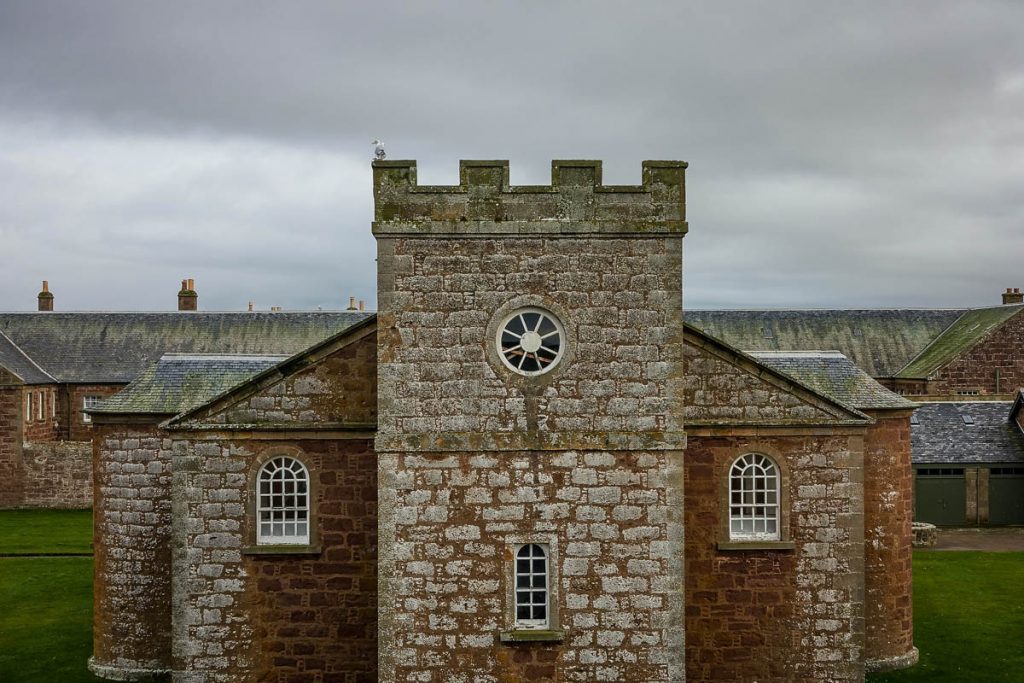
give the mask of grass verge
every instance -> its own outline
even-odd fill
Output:
[[[92,591],[92,558],[0,558],[0,681],[35,683],[51,682],[72,683],[100,681],[87,671],[86,662],[91,653]]]
[[[92,538],[92,510],[0,510],[0,554],[41,554],[90,553]]]
[[[1024,680],[1024,601],[1020,592],[1024,577],[1024,553],[954,552],[917,551],[914,555],[914,640],[921,653],[918,666],[903,671],[867,676],[868,683],[899,683],[923,681],[953,681],[1018,682]]]

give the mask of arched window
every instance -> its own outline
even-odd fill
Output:
[[[759,540],[779,540],[779,472],[777,467],[767,456],[753,453],[741,456],[733,464],[730,471],[729,487],[730,505],[730,538],[734,540],[754,539]]]
[[[546,547],[540,544],[523,544],[516,549],[515,572],[515,622],[517,628],[530,628],[543,629],[549,627],[549,581],[548,558]]]
[[[271,459],[262,466],[257,477],[257,496],[258,544],[308,544],[310,536],[309,474],[304,465],[296,459],[285,456],[278,456]]]

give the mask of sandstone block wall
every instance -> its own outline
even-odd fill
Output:
[[[90,395],[104,397],[112,395],[124,388],[124,384],[113,385],[104,384],[102,385],[65,385],[67,389],[66,393],[67,425],[66,429],[61,424],[62,438],[73,441],[92,441],[93,427],[91,423],[86,423],[83,418],[83,398]]]
[[[913,480],[909,411],[875,411],[871,414],[878,422],[868,428],[865,437],[864,480],[865,520],[865,617],[866,631],[865,654],[869,669],[874,670],[901,668],[917,662],[913,643],[912,602],[912,520]]]
[[[686,664],[688,681],[862,681],[864,652],[863,437],[824,430],[780,436],[756,435],[731,437],[704,435],[691,429],[685,458],[686,496]],[[792,541],[793,549],[757,549],[719,550],[718,543],[727,541],[728,470],[735,458],[752,451],[769,455],[781,466],[788,505],[783,505],[783,539]]]
[[[25,386],[23,390],[23,396],[28,396],[31,403],[31,419],[26,421],[24,429],[24,440],[31,442],[45,442],[52,441],[58,438],[58,420],[55,408],[57,394],[55,386]],[[39,410],[40,402],[42,406],[42,415],[41,419]],[[23,416],[25,411],[23,406]]]
[[[4,370],[0,368],[0,483],[0,508],[17,507],[23,503],[24,471],[22,450],[23,446],[23,412],[21,385],[13,384],[14,378]]]
[[[954,394],[958,391],[979,391],[983,394],[1011,394],[1024,385],[1024,313],[1019,313],[989,334],[970,350],[938,371],[935,378],[928,380],[927,388],[928,394]]]
[[[94,489],[94,590],[93,657],[89,665],[100,675],[140,675],[169,670],[171,665],[171,549],[170,542],[171,503],[170,438],[155,425],[96,425],[97,437],[93,445]]]
[[[672,611],[682,596],[671,580],[673,543],[669,535],[668,458],[681,458],[680,452],[569,451],[539,452],[382,454],[382,490],[394,515],[383,521],[383,534],[393,535],[385,549],[394,575],[395,593],[381,596],[381,607],[394,627],[381,643],[382,655],[392,660],[394,668],[383,680],[447,681],[460,680],[670,681],[671,648],[681,647],[671,632]],[[499,643],[499,632],[512,630],[513,558],[515,544],[530,541],[550,544],[553,569],[552,580],[553,628],[565,629],[564,643],[512,645]]]
[[[85,509],[93,506],[92,478],[92,444],[87,442],[49,441],[26,443],[23,448],[24,480],[23,497],[20,505],[25,507]]]
[[[232,441],[228,438],[210,441],[176,440],[174,447],[174,506],[173,647],[176,681],[376,681],[376,505],[377,489],[375,460],[368,440],[276,442]],[[256,555],[252,479],[261,457],[275,454],[291,455],[304,461],[313,479],[313,517],[319,548],[310,548],[298,555]]]

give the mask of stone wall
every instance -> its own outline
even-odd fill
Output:
[[[978,391],[982,394],[1011,394],[1024,385],[1024,313],[1018,313],[986,336],[972,348],[939,370],[934,378],[927,382],[927,392],[932,395],[947,395],[962,391]]]
[[[377,661],[376,522],[377,487],[375,461],[369,440],[233,441],[226,437],[210,441],[174,441],[174,569],[173,626],[176,681],[375,681]],[[312,477],[314,534],[318,547],[296,549],[298,554],[262,554],[255,544],[253,480],[258,465],[276,453],[298,457],[308,468]]]
[[[56,385],[45,385],[41,386],[27,386],[23,388],[23,393],[31,403],[31,419],[27,420],[24,427],[24,440],[30,442],[44,442],[53,441],[58,438],[58,414],[56,408]],[[40,403],[42,407],[42,417],[40,417]],[[24,406],[22,412],[24,417],[25,411]]]
[[[24,444],[23,450],[24,482],[22,507],[85,509],[93,506],[92,475],[92,443],[83,442],[45,441]]]
[[[94,511],[94,585],[93,656],[89,665],[96,674],[107,677],[141,676],[170,669],[171,637],[170,439],[155,425],[98,424],[93,450],[95,486]]]
[[[375,335],[371,334],[347,345],[306,369],[289,376],[221,413],[210,417],[210,423],[255,423],[262,424],[286,421],[293,425],[304,423],[321,427],[331,424],[375,425],[377,413],[377,394],[375,373],[377,348]]]
[[[775,436],[751,431],[749,436],[715,436],[691,427],[685,459],[686,493],[686,653],[688,681],[863,680],[864,635],[863,469],[863,441],[856,433],[821,430]],[[775,460],[782,470],[782,538],[792,543],[792,548],[719,548],[719,544],[728,541],[728,470],[735,458],[750,452],[766,454]]]
[[[913,476],[911,461],[910,411],[871,411],[876,423],[868,428],[865,438],[864,476],[865,593],[865,654],[869,670],[875,671],[906,667],[916,663],[917,653],[913,645],[912,600],[912,524]]]
[[[83,406],[84,397],[91,395],[104,397],[112,395],[124,388],[124,384],[111,385],[106,383],[98,385],[65,385],[67,389],[66,394],[67,428],[61,427],[62,433],[61,437],[73,441],[92,441],[93,425],[84,421]]]
[[[23,444],[23,409],[21,385],[13,383],[15,378],[0,367],[0,508],[16,507],[22,504],[24,493],[24,469],[22,452]]]
[[[671,585],[673,545],[669,536],[668,458],[681,458],[679,452],[538,452],[391,454],[381,456],[382,488],[392,499],[394,518],[382,521],[384,534],[394,534],[389,547],[397,591],[382,598],[381,608],[397,626],[382,644],[395,667],[385,680],[443,681],[453,670],[476,673],[478,680],[669,681],[670,648],[682,646],[670,638],[671,608],[682,605],[679,587]],[[551,552],[553,628],[565,630],[564,643],[507,645],[499,642],[499,632],[514,630],[511,610],[514,545],[529,541],[548,543]]]

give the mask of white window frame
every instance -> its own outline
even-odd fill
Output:
[[[735,541],[777,541],[781,539],[781,470],[770,457],[760,453],[747,453],[735,459],[729,469],[728,495],[729,525],[729,539]]]
[[[311,481],[308,468],[298,459],[289,455],[277,455],[272,457],[260,467],[255,478],[256,545],[310,545],[312,518],[311,495]],[[275,533],[276,528],[281,533]]]
[[[51,410],[51,418],[56,418],[56,390],[50,390]]]
[[[38,421],[43,421],[45,418],[45,395],[43,391],[39,391],[38,394],[37,417]]]
[[[558,317],[548,310],[537,307],[525,307],[517,309],[504,317],[497,329],[495,340],[497,354],[505,368],[515,373],[529,377],[539,376],[551,371],[560,363],[566,352],[566,336],[564,327]],[[523,365],[527,360],[536,365],[538,369],[524,369]],[[551,339],[558,343],[557,348],[548,348]],[[531,329],[532,316],[538,316]],[[553,329],[548,329],[544,322],[548,322]],[[525,330],[521,333],[516,331],[521,328]]]
[[[25,395],[25,423],[32,423],[32,392],[26,390]]]
[[[102,399],[102,397],[97,395],[87,395],[83,397],[82,403],[83,411],[87,409],[95,407]],[[92,419],[90,414],[83,412],[82,415],[82,421],[87,424],[91,423]]]
[[[513,604],[514,626],[516,630],[545,630],[551,628],[551,557],[550,546],[544,543],[529,542],[515,545],[513,560]],[[537,608],[543,608],[543,618],[534,617]],[[536,571],[538,561],[542,562],[542,571]],[[537,601],[537,593],[543,593],[542,601]],[[521,616],[521,610],[526,610],[529,616]],[[537,578],[541,578],[542,587],[537,585]],[[525,551],[527,556],[520,557]]]

